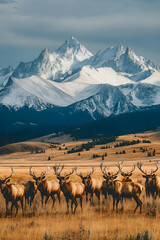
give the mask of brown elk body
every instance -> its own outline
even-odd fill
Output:
[[[28,182],[24,183],[23,184],[25,188],[25,205],[27,202],[30,206],[31,208],[32,203],[37,192],[37,186],[35,182],[33,181],[26,181]]]
[[[105,168],[103,169],[101,163],[101,171],[103,172],[103,176],[106,180],[108,186],[108,190],[112,196],[113,198],[113,211],[115,207],[115,202],[116,204],[116,209],[118,212],[118,205],[120,200],[124,198],[133,198],[137,204],[136,208],[135,208],[134,212],[136,212],[137,208],[140,207],[140,212],[141,214],[142,205],[142,201],[140,200],[140,196],[143,188],[139,183],[135,183],[130,181],[128,182],[118,180],[114,180],[116,179],[118,174],[121,170],[121,166],[119,165],[118,164],[119,169],[116,174],[111,174],[106,172]]]
[[[42,207],[43,205],[44,197],[46,197],[45,202],[45,206],[50,196],[52,199],[53,203],[53,207],[56,200],[55,195],[57,195],[60,204],[60,195],[61,191],[59,183],[58,184],[57,180],[47,180],[45,179],[46,175],[49,170],[49,167],[47,167],[47,171],[40,173],[42,174],[38,177],[36,177],[35,173],[31,171],[31,166],[30,169],[30,174],[36,182],[37,188],[40,192],[41,196]]]
[[[92,168],[92,171],[85,176],[82,176],[81,172],[80,175],[77,170],[76,168],[76,173],[80,178],[81,176],[82,182],[85,186],[86,198],[86,202],[88,202],[88,194],[90,194],[90,202],[93,202],[93,195],[94,193],[97,197],[100,204],[100,195],[102,187],[104,183],[103,184],[102,180],[98,180],[92,177],[91,174],[93,174],[94,170],[93,166]]]
[[[6,203],[6,217],[8,214],[8,203],[10,202],[12,203],[11,208],[11,217],[14,205],[16,209],[16,214],[17,216],[19,206],[17,202],[19,201],[21,202],[22,212],[23,210],[23,202],[25,191],[25,187],[23,185],[19,184],[8,184],[8,181],[9,183],[11,177],[13,176],[14,172],[13,173],[13,168],[11,168],[12,172],[10,176],[5,178],[4,180],[0,180],[0,185],[1,191],[5,199]]]
[[[143,173],[142,177],[146,179],[145,182],[145,187],[146,195],[148,198],[151,194],[154,200],[159,194],[160,196],[160,177],[155,174],[155,173],[158,169],[158,164],[157,162],[155,163],[156,169],[154,170],[151,169],[151,171],[148,175],[146,171],[142,170],[142,164],[143,163],[139,162],[138,161],[137,166],[142,173]]]
[[[64,167],[65,166],[62,166],[60,171],[57,170],[60,168],[55,165],[53,168],[57,177],[57,178],[59,181],[60,186],[66,200],[67,206],[67,213],[69,213],[69,200],[71,200],[71,209],[73,213],[75,213],[77,206],[77,198],[81,199],[80,200],[80,205],[82,210],[82,204],[83,196],[85,191],[85,187],[83,183],[73,182],[71,181],[67,182],[67,179],[68,181],[70,175],[73,174],[74,170],[72,170],[72,172],[63,176],[61,176],[61,173]],[[75,206],[74,211],[73,208],[73,203]]]

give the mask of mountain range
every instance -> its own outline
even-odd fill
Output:
[[[160,108],[160,67],[155,64],[152,60],[136,55],[130,47],[125,48],[122,44],[110,47],[103,51],[100,51],[94,55],[90,52],[78,41],[73,36],[55,51],[50,51],[45,48],[35,60],[26,63],[22,62],[15,68],[10,66],[0,69],[0,113],[1,117],[0,122],[1,127],[0,134],[3,134],[13,130],[28,126],[35,126],[40,127],[53,126],[66,127],[110,116],[156,108]]]

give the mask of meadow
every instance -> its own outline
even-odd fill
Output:
[[[52,210],[52,201],[50,198],[45,208],[41,206],[40,193],[38,192],[34,200],[32,207],[25,206],[23,214],[20,207],[17,217],[5,217],[5,201],[1,193],[0,196],[0,239],[23,239],[27,240],[42,239],[49,240],[58,239],[114,239],[118,240],[139,239],[153,239],[158,240],[160,235],[160,198],[153,202],[152,198],[146,198],[145,194],[145,190],[143,190],[141,197],[143,203],[142,214],[139,214],[139,209],[135,214],[133,213],[136,203],[132,200],[128,200],[124,201],[124,209],[122,210],[120,202],[118,213],[112,211],[112,198],[110,195],[106,201],[102,195],[100,205],[95,195],[93,204],[86,203],[84,195],[83,206],[82,212],[79,204],[75,214],[70,213],[66,214],[66,203],[62,193],[61,196],[61,203],[56,202]],[[32,147],[30,151],[22,151],[22,145],[19,150],[19,145],[15,144],[8,147],[16,150],[11,153],[0,155],[0,178],[10,175],[10,166],[13,166],[15,173],[11,179],[11,183],[20,183],[33,179],[29,174],[29,166],[32,166],[37,175],[44,171],[48,164],[51,168],[50,172],[46,176],[47,179],[56,179],[52,167],[57,163],[64,164],[65,167],[64,172],[70,172],[76,165],[80,171],[84,175],[91,170],[91,166],[95,166],[95,171],[92,176],[97,179],[104,179],[99,166],[102,161],[102,155],[107,154],[103,161],[105,166],[109,167],[111,172],[115,172],[117,168],[116,164],[123,161],[124,166],[123,171],[130,170],[133,165],[140,161],[142,162],[145,170],[150,171],[151,168],[154,169],[154,162],[160,160],[160,132],[121,136],[117,138],[116,143],[107,144],[107,149],[105,145],[98,145],[88,151],[84,151],[79,153],[75,153],[67,154],[67,150],[87,142],[88,140],[81,142],[72,141],[59,144],[57,147],[51,147],[51,143],[28,142],[22,143],[23,146],[27,144]],[[123,141],[130,141],[134,139],[138,139],[142,140],[146,139],[151,141],[151,143],[143,143],[115,148],[114,145]],[[144,187],[144,179],[141,172],[136,168],[133,174],[132,179],[136,182],[140,182]],[[82,180],[74,173],[69,179],[80,182]],[[39,144],[45,152],[39,153],[35,149]],[[148,156],[148,152],[152,153],[155,148],[155,155]],[[93,159],[93,154],[101,156]],[[120,173],[118,178],[121,179]],[[121,153],[125,150],[125,154]]]

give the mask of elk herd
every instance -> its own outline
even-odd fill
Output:
[[[51,168],[47,167],[46,171],[42,172],[38,177],[33,170],[32,172],[32,167],[29,168],[29,173],[33,180],[28,181],[25,183],[19,184],[15,184],[9,183],[11,178],[15,173],[12,166],[11,169],[11,175],[0,180],[0,186],[1,192],[5,200],[6,206],[6,217],[9,213],[8,204],[11,203],[11,208],[10,212],[12,217],[13,207],[15,207],[17,216],[19,206],[18,203],[19,201],[23,212],[23,202],[25,198],[25,204],[29,203],[30,208],[37,192],[39,191],[41,196],[42,207],[45,199],[45,206],[49,198],[51,197],[54,206],[57,197],[60,205],[61,199],[62,193],[63,193],[67,206],[67,213],[69,213],[69,204],[71,201],[71,209],[72,213],[75,213],[78,204],[77,200],[79,198],[81,210],[84,196],[86,194],[86,202],[90,201],[91,205],[93,202],[93,196],[95,195],[98,200],[99,205],[100,203],[100,196],[102,195],[106,200],[110,194],[113,200],[113,210],[116,208],[117,213],[118,211],[119,202],[121,202],[123,209],[123,200],[129,198],[135,200],[136,206],[133,212],[137,212],[136,211],[139,206],[140,214],[142,210],[142,200],[140,199],[143,188],[141,184],[131,179],[132,174],[135,169],[136,165],[134,165],[130,171],[124,172],[123,169],[123,163],[119,163],[116,165],[117,169],[116,173],[110,172],[101,162],[100,169],[103,175],[103,179],[97,179],[93,177],[94,169],[94,166],[88,174],[83,174],[79,172],[77,168],[72,169],[72,171],[68,173],[63,173],[64,165],[59,165],[55,164],[53,167],[54,173],[57,179],[49,180],[45,179],[47,174]],[[145,189],[146,197],[152,196],[153,199],[156,199],[160,194],[160,177],[155,174],[158,169],[158,162],[155,162],[155,170],[150,169],[150,173],[148,173],[142,169],[142,163],[138,161],[137,165],[138,169],[143,173],[142,177],[145,178]],[[74,172],[82,180],[76,182],[71,180],[70,177]],[[117,180],[118,174],[121,174],[122,178]]]

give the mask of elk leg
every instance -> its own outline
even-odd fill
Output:
[[[135,213],[139,205],[140,207],[140,212],[141,214],[142,202],[137,196],[133,196],[133,197],[137,204],[136,208],[134,209],[134,213]]]
[[[57,193],[57,195],[59,203],[60,205],[60,193]]]
[[[73,200],[72,198],[71,205],[71,210],[73,214]]]
[[[15,205],[13,201],[12,200],[11,211],[11,218],[12,216],[13,206]]]
[[[34,195],[32,195],[30,199],[30,208],[34,199]]]
[[[95,193],[98,199],[98,203],[100,206],[100,192],[99,191],[95,191]]]
[[[23,213],[23,199],[20,200],[21,204],[22,211]]]
[[[28,198],[29,197],[25,196],[25,206],[27,204]],[[28,202],[28,204],[29,204],[29,203]]]
[[[86,190],[86,204],[88,201],[88,192]]]
[[[51,195],[51,197],[53,201],[52,208],[53,208],[56,200],[54,196],[54,195],[55,194]]]
[[[107,191],[104,191],[104,195],[106,201],[107,198]]]
[[[70,199],[66,198],[67,208],[67,215],[69,212],[69,200]]]
[[[77,206],[77,200],[75,199],[73,199],[74,205],[75,203],[75,208],[73,213],[75,213]]]
[[[45,202],[45,207],[49,198],[49,195],[47,195]]]
[[[115,197],[113,197],[113,212],[115,208]]]
[[[8,201],[6,199],[6,218],[8,214]]]
[[[19,206],[18,205],[17,200],[14,205],[15,205],[16,209],[16,211],[15,218],[17,215]]]
[[[118,206],[120,199],[121,198],[116,198],[116,212],[118,212]]]
[[[90,197],[90,205],[92,203],[93,205],[93,192],[92,190]]]
[[[82,210],[82,200],[83,200],[81,196],[80,195],[80,200],[81,212]]]
[[[43,206],[43,202],[44,196],[45,195],[41,194],[41,198],[42,208]]]

